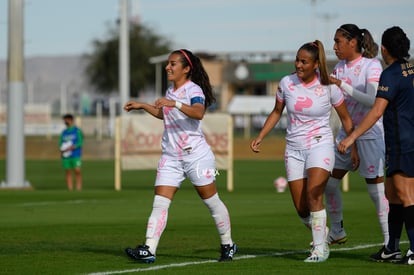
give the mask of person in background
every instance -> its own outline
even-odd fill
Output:
[[[329,247],[326,241],[328,230],[326,223],[327,216],[323,203],[323,197],[325,186],[333,167],[334,161],[334,151],[333,136],[329,121],[332,106],[334,107],[344,127],[349,134],[352,130],[352,120],[346,108],[342,92],[334,85],[329,85],[329,77],[327,71],[325,54],[323,45],[319,40],[302,45],[297,52],[295,64],[296,72],[283,78],[280,82],[273,111],[269,114],[259,134],[251,143],[250,147],[254,152],[258,152],[263,139],[278,123],[282,115],[283,109],[287,107],[288,124],[286,137],[285,166],[290,191],[296,211],[307,228],[311,229],[313,242],[311,253],[304,261],[313,263],[326,261],[329,256]]]
[[[76,183],[76,189],[81,192],[82,188],[82,172],[81,174],[82,157],[83,135],[81,129],[75,126],[74,122],[74,118],[72,114],[67,114],[62,117],[64,123],[66,127],[62,132],[60,136],[59,145],[60,150],[61,154],[62,164],[65,171],[66,181],[68,190],[71,191],[73,190],[73,183],[72,174],[75,173]]]
[[[394,26],[384,31],[381,42],[381,53],[384,61],[388,66],[381,75],[374,105],[364,119],[348,138],[341,141],[338,146],[338,150],[343,153],[362,135],[367,131],[382,117],[384,122],[386,153],[386,195],[390,204],[390,210],[388,215],[389,231],[389,241],[376,253],[370,256],[372,260],[382,262],[397,262],[408,265],[414,265],[414,133],[414,65],[408,62],[409,57],[410,41],[400,27]],[[402,257],[400,247],[400,239],[404,223],[410,244],[406,257]]]
[[[340,188],[340,183],[343,177],[350,171],[359,169],[359,173],[365,180],[370,198],[374,203],[378,220],[382,231],[384,244],[388,242],[388,202],[385,196],[384,187],[384,169],[385,147],[384,143],[382,119],[380,118],[365,134],[358,138],[356,144],[358,149],[359,161],[354,167],[350,150],[344,154],[337,152],[335,145],[335,165],[325,191],[326,204],[330,223],[330,232],[328,238],[330,244],[344,244],[348,239],[343,222],[343,215],[342,198]],[[376,58],[378,51],[378,46],[374,41],[369,31],[352,24],[344,24],[337,29],[334,38],[334,51],[340,61],[335,65],[333,73],[330,77],[330,82],[341,88],[345,97],[345,102],[354,124],[356,128],[373,106],[379,79],[382,69],[380,61]],[[347,135],[342,127],[340,128],[336,137],[336,144]]]
[[[139,245],[135,248],[126,248],[125,252],[131,258],[146,263],[151,263],[155,261],[158,244],[162,234],[167,224],[168,212],[171,202],[185,177],[190,179],[200,197],[209,210],[214,220],[221,239],[221,255],[218,261],[231,261],[237,250],[237,246],[233,241],[231,235],[231,225],[228,210],[218,195],[215,180],[216,173],[215,164],[215,157],[203,134],[201,124],[206,110],[215,100],[209,78],[199,58],[188,50],[183,49],[172,52],[169,56],[166,68],[168,80],[172,82],[172,86],[167,89],[165,97],[157,99],[154,105],[132,101],[126,103],[124,107],[125,111],[143,110],[155,117],[163,120],[164,128],[162,143],[162,155],[158,164],[152,213],[148,219],[145,244]]]

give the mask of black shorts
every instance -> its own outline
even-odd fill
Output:
[[[386,156],[386,176],[389,177],[398,172],[401,172],[405,174],[409,177],[414,177],[414,152],[408,152],[410,153],[398,154],[400,155],[388,154]]]

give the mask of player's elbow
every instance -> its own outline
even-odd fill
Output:
[[[197,113],[192,117],[197,120],[202,120],[204,116],[204,112],[202,113]]]

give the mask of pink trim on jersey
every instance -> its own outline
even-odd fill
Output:
[[[358,62],[362,59],[362,55],[359,56],[359,57],[349,62],[346,61],[346,65],[348,68],[352,67]]]
[[[335,107],[338,107],[340,105],[344,102],[345,98],[342,98],[340,101],[332,105]]]
[[[311,82],[307,83],[303,82],[302,79],[298,78],[300,82],[303,86],[307,88],[310,87],[315,84],[315,82],[319,81],[319,80],[317,76],[318,75],[315,75],[313,80]]]

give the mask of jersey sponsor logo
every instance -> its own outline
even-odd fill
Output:
[[[408,77],[410,75],[414,75],[414,69],[410,69],[402,71],[402,76],[404,77]]]
[[[386,92],[388,92],[389,88],[390,87],[386,86],[381,85],[379,86],[378,87],[377,91]]]
[[[299,112],[302,112],[304,108],[310,108],[313,104],[313,102],[311,98],[307,97],[303,97],[299,96],[301,97],[297,97],[297,100],[294,106],[294,109]]]

